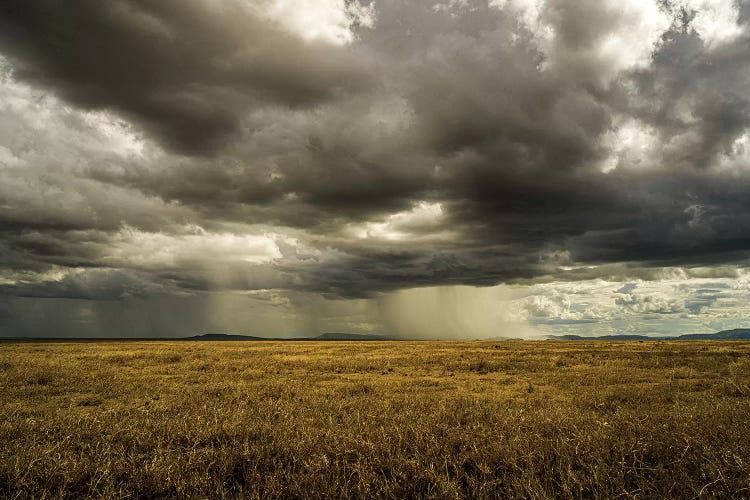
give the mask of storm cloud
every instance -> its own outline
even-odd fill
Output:
[[[116,0],[109,2],[34,1],[7,1],[0,6],[0,262],[0,323],[9,334],[46,328],[20,320],[31,303],[104,311],[110,329],[120,303],[124,315],[135,315],[134,301],[170,304],[171,311],[201,303],[244,300],[249,309],[288,320],[281,329],[246,318],[246,330],[269,329],[274,336],[338,327],[359,331],[429,330],[430,320],[404,320],[406,310],[452,309],[431,297],[459,297],[464,309],[482,315],[470,302],[505,311],[487,322],[451,320],[444,336],[491,335],[492,327],[610,325],[630,319],[683,317],[690,329],[707,327],[696,318],[741,317],[745,296],[736,291],[733,317],[724,290],[745,290],[741,284],[750,254],[750,60],[750,4],[725,0],[558,1],[528,0],[371,1],[233,0],[227,2]],[[176,335],[180,327],[136,321],[142,331]],[[605,286],[606,304],[586,295]],[[223,328],[209,317],[199,327]],[[431,287],[455,292],[406,292]],[[482,299],[462,287],[485,289]],[[638,287],[618,293],[627,282]]]

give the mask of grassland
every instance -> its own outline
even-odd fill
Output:
[[[75,497],[433,497],[649,497],[750,497],[750,343],[736,342],[444,342],[286,342],[104,342],[100,343],[0,343],[0,496],[13,498],[70,496]]]

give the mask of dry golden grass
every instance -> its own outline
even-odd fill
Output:
[[[383,497],[643,497],[750,496],[750,343],[732,342],[494,342],[246,342],[105,342],[97,343],[0,343],[0,497]]]

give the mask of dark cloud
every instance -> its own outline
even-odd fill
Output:
[[[62,279],[50,279],[46,281],[25,282],[21,280],[13,286],[0,287],[2,293],[18,297],[37,298],[50,298],[96,300],[120,300],[125,298],[142,296],[160,291],[147,281],[129,272],[102,269],[78,272],[67,276]]]
[[[0,5],[0,41],[3,53],[13,61],[17,77],[51,90],[79,106],[90,109],[113,109],[132,119],[168,147],[188,153],[210,154],[240,132],[243,112],[272,103],[294,106],[307,106],[368,84],[368,72],[360,59],[344,50],[321,43],[306,43],[267,19],[262,19],[250,9],[252,2],[162,1],[117,0],[105,3],[89,0],[72,5],[56,0],[43,0],[39,2],[9,1]]]
[[[376,20],[369,26],[344,13],[346,40],[309,39],[263,14],[274,2],[85,1],[73,8],[61,1],[5,2],[0,8],[0,53],[5,59],[2,81],[7,104],[0,113],[0,246],[5,296],[102,298],[247,290],[288,290],[341,298],[361,298],[410,287],[614,279],[653,279],[661,266],[681,266],[688,270],[745,266],[750,255],[750,115],[747,4],[738,4],[732,33],[705,29],[706,16],[692,3],[588,1],[533,2],[377,1],[372,7]],[[678,312],[674,301],[622,292],[619,306],[645,315]],[[712,306],[710,293],[685,306],[693,314]],[[341,2],[339,8],[363,8],[367,3]]]

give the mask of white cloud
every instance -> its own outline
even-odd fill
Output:
[[[621,71],[646,66],[662,33],[670,27],[673,18],[653,0],[633,0],[626,2],[607,0],[592,2],[548,2],[544,0],[493,0],[491,5],[515,15],[536,40],[546,59],[543,65],[545,69],[572,74],[579,74],[586,79],[592,77],[605,86]],[[602,29],[574,29],[579,34],[585,31],[586,40],[568,40],[566,35],[572,25],[586,22],[591,26],[601,23]],[[584,15],[614,21],[610,22],[593,21],[581,21],[580,16]],[[595,68],[596,75],[591,75],[591,68]]]
[[[123,158],[139,158],[144,152],[146,145],[141,135],[136,132],[133,126],[108,111],[87,111],[72,108],[51,94],[15,80],[7,60],[0,55],[0,145],[5,151],[0,150],[0,163],[11,153],[17,162],[31,153],[39,154],[46,151],[50,157],[59,160],[61,150],[73,150],[79,153],[116,155]]]
[[[677,4],[695,12],[691,25],[710,48],[733,40],[742,34],[743,29],[738,23],[739,16],[737,2],[733,0],[682,0]]]
[[[583,68],[595,65],[604,85],[622,71],[642,67],[649,63],[653,51],[665,31],[669,29],[681,7],[695,13],[690,25],[710,48],[732,41],[743,33],[743,27],[738,24],[738,8],[734,0],[680,0],[669,8],[662,7],[656,0],[633,0],[626,2],[603,0],[588,5],[580,0],[571,3],[540,0],[493,0],[489,4],[517,17],[521,25],[529,31],[546,57],[544,67],[561,71],[579,71]],[[608,28],[592,34],[585,44],[568,43],[562,38],[565,25],[576,22],[572,17],[579,16],[585,8],[589,10],[589,15],[615,20]]]
[[[735,272],[713,276],[709,268],[686,269],[676,267],[663,269],[651,280],[634,280],[626,283],[596,279],[576,282],[556,282],[533,285],[527,288],[527,296],[514,302],[527,320],[544,332],[552,334],[569,333],[583,335],[601,335],[621,333],[676,335],[687,333],[703,333],[716,330],[746,326],[745,319],[750,316],[750,297],[747,293],[750,271],[743,268],[735,268]]]
[[[682,312],[685,303],[668,292],[660,292],[647,294],[635,293],[623,293],[615,299],[615,304],[635,313],[644,314],[658,313],[659,314],[668,314]]]
[[[313,41],[318,40],[333,44],[341,45],[351,42],[354,38],[353,26],[371,27],[375,21],[375,12],[373,3],[362,5],[357,2],[347,2],[343,0],[272,0],[261,3],[258,10],[263,15],[279,23],[288,30],[306,40]]]
[[[489,4],[498,9],[507,11],[517,16],[522,25],[531,31],[541,40],[549,40],[553,34],[551,28],[540,23],[540,14],[546,0],[491,0]]]
[[[429,238],[433,238],[447,235],[439,228],[444,216],[442,204],[422,201],[415,204],[410,210],[398,212],[388,216],[383,221],[375,222],[368,222],[357,224],[350,224],[347,229],[347,233],[359,239],[375,239],[393,241],[406,240],[413,241],[425,235]]]
[[[609,154],[600,167],[602,172],[607,173],[617,168],[643,168],[648,166],[658,144],[655,130],[650,126],[631,118],[618,118],[611,129],[603,138],[603,146],[609,150]]]
[[[277,234],[251,234],[217,233],[208,232],[197,226],[184,226],[182,233],[170,234],[158,232],[146,232],[127,227],[116,233],[108,243],[109,248],[106,256],[102,259],[104,263],[110,263],[114,266],[128,266],[155,269],[169,268],[190,265],[210,266],[215,263],[245,262],[251,264],[265,263],[283,257],[276,242]]]

